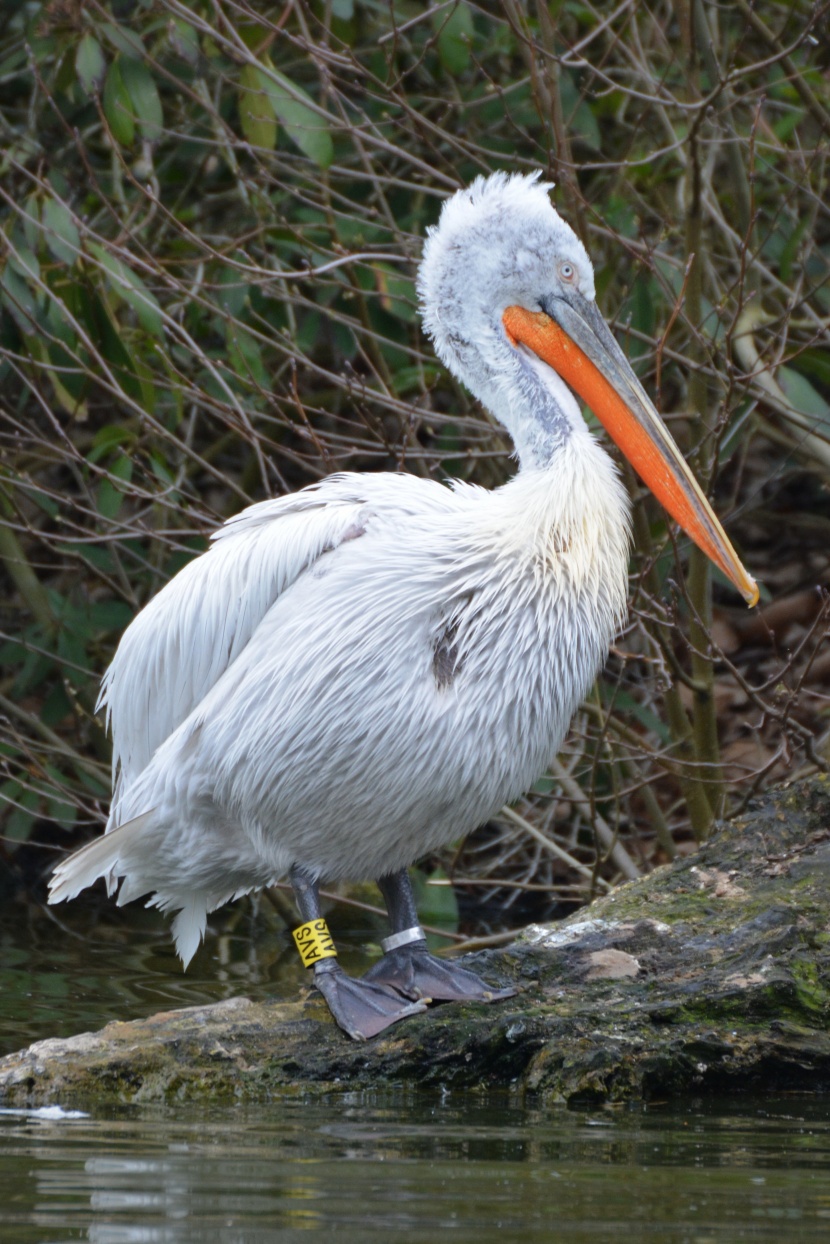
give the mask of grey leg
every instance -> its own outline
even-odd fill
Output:
[[[391,935],[384,943],[385,955],[364,975],[363,980],[389,986],[410,998],[440,1001],[495,1001],[516,995],[517,990],[511,987],[500,989],[490,986],[474,973],[450,961],[441,960],[428,952],[426,939],[420,928],[410,880],[406,869],[379,879],[378,884],[387,905]]]
[[[362,979],[357,980],[349,977],[337,962],[336,958],[322,958],[313,968],[315,985],[323,995],[336,1022],[353,1039],[368,1039],[399,1020],[424,1011],[425,1003],[418,1001],[408,1001],[391,986]],[[313,922],[321,917],[317,879],[296,864],[290,871],[290,878],[302,922]]]

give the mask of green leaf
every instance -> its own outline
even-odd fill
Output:
[[[830,351],[823,349],[807,349],[801,351],[798,356],[799,372],[802,374],[806,372],[825,386],[830,387]]]
[[[599,125],[590,107],[587,102],[582,101],[577,108],[573,116],[570,127],[574,136],[579,138],[595,151],[602,151],[602,140]]]
[[[229,265],[222,265],[218,279],[217,305],[232,317],[237,318],[242,314],[249,292],[249,286],[242,273],[237,269]],[[243,261],[245,256],[240,256]]]
[[[135,126],[132,101],[123,80],[119,60],[115,60],[110,66],[105,78],[102,102],[104,113],[114,139],[120,144],[126,146],[132,145],[135,135]]]
[[[28,498],[53,520],[57,518],[61,508],[55,500],[46,493],[35,488],[28,489],[26,494]]]
[[[87,462],[96,463],[109,452],[123,445],[131,445],[135,443],[136,437],[135,431],[120,424],[112,424],[103,426],[94,436],[92,449],[87,455]]]
[[[240,7],[237,11],[239,19],[236,25],[236,32],[247,49],[252,52],[261,47],[273,37],[273,29],[254,16],[255,6],[247,5],[244,15]]]
[[[266,391],[270,390],[270,377],[263,361],[259,344],[254,336],[235,322],[227,336],[228,360],[237,377],[254,382],[258,387]]]
[[[384,310],[397,318],[409,323],[414,323],[418,319],[416,286],[414,280],[389,266],[377,263],[373,274],[381,294],[380,302]]]
[[[826,436],[830,433],[830,405],[818,392],[806,377],[791,367],[781,366],[777,373],[777,382],[792,405],[809,419],[812,426],[819,435]]]
[[[30,789],[21,791],[16,797],[11,793],[7,793],[7,800],[16,804],[5,820],[3,835],[7,844],[26,842],[34,825],[40,800],[39,793]]]
[[[277,124],[275,115],[259,69],[256,65],[246,64],[241,71],[238,98],[238,109],[241,128],[244,136],[253,147],[270,151],[275,148],[277,136]]]
[[[139,383],[141,396],[140,400],[145,410],[149,412],[155,412],[157,405],[153,371],[143,354],[138,354],[133,356],[132,360]]]
[[[75,58],[72,48],[68,47],[59,58],[54,78],[54,92],[66,95],[71,91],[77,80],[77,73],[75,63]]]
[[[394,392],[398,396],[403,396],[411,392],[417,392],[420,388],[426,370],[418,366],[404,366],[395,371],[393,375]],[[433,367],[428,374],[432,377],[438,376],[438,369]]]
[[[40,201],[36,193],[31,193],[23,204],[22,227],[27,244],[33,250],[37,248],[39,240],[42,235],[40,226],[41,214]]]
[[[26,335],[32,332],[37,312],[37,304],[29,286],[15,272],[11,263],[7,262],[0,280],[0,298],[4,306],[8,309],[21,331]]]
[[[567,126],[572,136],[586,143],[595,150],[601,150],[602,142],[598,123],[594,113],[586,101],[581,96],[577,80],[571,72],[562,69],[559,79],[559,89]]]
[[[101,28],[116,50],[126,56],[140,60],[144,54],[144,46],[140,36],[132,31],[112,23],[107,23]]]
[[[18,781],[14,779],[9,779],[0,785],[0,804],[16,802],[19,798],[22,791],[22,787]]]
[[[96,630],[107,632],[115,632],[120,633],[132,620],[134,616],[134,610],[125,602],[113,599],[108,601],[94,602],[91,607],[90,614],[90,619]]]
[[[77,374],[77,363],[59,343],[48,343],[35,334],[26,338],[31,355],[40,362],[52,385],[57,401],[70,416],[82,422],[89,416],[87,406],[82,396],[88,384],[85,376]]]
[[[24,242],[17,242],[16,253],[10,253],[8,261],[20,277],[26,280],[36,280],[40,278],[41,271],[39,262],[34,252]]]
[[[779,274],[782,281],[789,282],[792,277],[793,265],[805,234],[811,226],[810,217],[806,217],[797,225],[793,229],[782,249],[779,261]]]
[[[72,710],[72,705],[67,695],[65,688],[61,683],[54,684],[40,707],[39,716],[44,725],[54,727],[63,721]]]
[[[134,113],[144,137],[151,142],[157,141],[163,134],[163,111],[157,87],[146,65],[141,61],[128,57],[123,57],[120,64],[122,80],[132,103]]]
[[[655,301],[656,283],[652,277],[641,272],[635,277],[629,296],[631,328],[639,334],[650,337],[656,332],[656,316]]]
[[[26,63],[29,50],[28,46],[24,46],[22,39],[15,48],[9,51],[7,46],[5,50],[8,52],[0,58],[0,79],[4,79]]]
[[[65,293],[65,302],[72,314],[84,324],[92,341],[98,348],[111,369],[114,380],[132,400],[144,405],[144,392],[139,379],[137,366],[129,350],[123,334],[113,322],[109,312],[94,287],[79,282],[67,287]]]
[[[298,350],[303,356],[311,353],[316,342],[320,339],[321,333],[322,318],[318,312],[312,311],[298,315],[296,335],[294,339]]]
[[[102,479],[98,488],[97,505],[98,512],[103,518],[112,519],[116,517],[122,505],[124,497],[124,489],[120,488],[111,477],[129,483],[132,476],[132,461],[125,456],[120,456],[109,469],[109,476]]]
[[[51,820],[55,821],[64,828],[69,829],[74,825],[77,819],[78,811],[76,807],[65,799],[56,795],[47,799],[46,814]],[[58,779],[56,786],[60,783]]]
[[[77,777],[79,782],[83,787],[92,792],[96,798],[110,799],[111,789],[109,781],[105,783],[99,780],[90,773],[83,769],[77,770]]]
[[[646,706],[639,703],[636,698],[621,688],[599,681],[599,687],[604,703],[608,705],[612,704],[623,719],[635,718],[644,728],[654,734],[664,745],[669,746],[672,741],[671,731],[658,715]]]
[[[472,11],[466,3],[459,3],[447,17],[445,9],[434,16],[433,25],[437,33],[437,50],[442,65],[450,74],[457,75],[462,73],[469,67],[471,59],[471,45],[474,32]]]
[[[42,211],[42,223],[47,246],[56,259],[71,267],[76,261],[80,248],[80,236],[74,217],[64,203],[52,198],[44,200]]]
[[[81,543],[82,544],[59,544],[55,546],[58,551],[84,562],[103,574],[110,575],[116,573],[114,559],[108,550]]]
[[[443,869],[438,867],[427,877],[419,870],[412,870],[411,877],[418,916],[421,923],[443,928],[450,932],[457,932],[459,920],[458,905],[454,889]],[[446,939],[436,939],[435,946],[446,946]],[[432,935],[428,935],[428,942],[432,946]]]
[[[80,40],[75,57],[75,68],[78,79],[85,92],[89,95],[96,95],[100,92],[106,73],[106,60],[100,45],[97,40],[92,34],[88,33]]]
[[[176,54],[192,67],[197,65],[200,54],[198,36],[193,27],[179,17],[172,17],[168,23],[168,35],[171,46]]]
[[[328,168],[333,160],[333,145],[331,135],[325,121],[314,108],[312,99],[293,82],[273,68],[268,60],[264,60],[267,70],[256,70],[260,82],[267,93],[274,115],[283,125],[286,132],[299,149],[321,168]]]
[[[806,115],[805,109],[792,107],[778,117],[773,126],[773,131],[780,144],[785,145],[793,132]]]
[[[155,338],[164,339],[164,325],[160,305],[141,279],[125,264],[96,243],[90,243],[89,250],[99,261],[105,273],[108,284],[135,312],[143,328]]]

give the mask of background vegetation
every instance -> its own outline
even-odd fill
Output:
[[[336,469],[395,469],[497,485],[513,470],[505,435],[438,366],[419,329],[413,281],[422,238],[444,196],[482,171],[542,168],[557,184],[553,199],[584,239],[596,265],[599,302],[708,490],[749,568],[763,583],[762,610],[750,614],[675,533],[635,480],[637,549],[631,581],[631,619],[551,772],[525,800],[439,862],[462,894],[498,896],[514,923],[646,869],[704,836],[718,811],[737,806],[761,785],[827,762],[830,653],[826,647],[830,452],[830,228],[826,177],[830,132],[830,5],[803,1],[630,0],[420,4],[413,1],[57,0],[4,3],[0,39],[0,646],[1,867],[9,878],[45,872],[59,852],[99,829],[109,796],[108,744],[94,710],[99,679],[125,624],[226,518],[253,500],[298,488]]]

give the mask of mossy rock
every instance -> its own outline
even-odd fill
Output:
[[[556,926],[533,926],[509,949],[472,954],[464,961],[490,981],[519,985],[519,995],[498,1005],[437,1006],[366,1043],[353,1043],[337,1029],[316,991],[297,1001],[258,1003],[240,997],[215,1005],[167,1012],[142,1020],[111,1023],[100,1032],[44,1041],[0,1060],[0,1098],[8,1105],[219,1098],[267,1099],[280,1094],[385,1085],[394,1082],[460,1087],[503,1086],[568,1102],[636,1099],[739,1089],[828,1091],[830,1079],[830,780],[818,777],[764,794],[739,818],[721,826],[700,852],[624,886]]]

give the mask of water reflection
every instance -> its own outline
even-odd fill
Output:
[[[174,950],[167,919],[137,903],[121,910],[92,898],[74,902],[69,909],[52,909],[23,902],[0,909],[0,1054],[11,1052],[36,1040],[99,1028],[111,1019],[140,1018],[160,1010],[215,1002],[242,994],[254,998],[295,997],[308,978],[283,925],[265,919],[254,903],[223,910],[185,974]],[[372,960],[371,948],[381,935],[380,925],[354,923],[354,917],[344,908],[345,926],[332,919],[347,970],[362,972]]]
[[[350,1243],[369,1239],[427,1241],[447,1231],[454,1242],[605,1241],[624,1230],[638,1239],[694,1244],[738,1240],[826,1240],[830,1224],[830,1130],[825,1103],[783,1099],[757,1107],[745,1102],[713,1109],[629,1109],[588,1116],[521,1105],[507,1098],[398,1091],[217,1110],[139,1108],[62,1121],[0,1114],[0,1187],[0,1238],[23,1242],[86,1239],[104,1244],[309,1239],[309,1231]]]
[[[339,1244],[434,1241],[445,1233],[453,1244],[604,1243],[624,1231],[636,1241],[675,1244],[729,1244],[733,1241],[827,1241],[830,1230],[830,1124],[827,1103],[798,1098],[575,1114],[493,1095],[406,1092],[402,1090],[221,1109],[88,1107],[89,1117],[52,1117],[44,1113],[0,1112],[0,1239],[17,1244],[49,1244],[78,1239],[107,1244],[252,1244],[335,1237]],[[292,996],[305,977],[282,932],[250,914],[203,946],[187,976],[180,971],[164,920],[135,906],[100,923],[96,905],[75,904],[71,922],[57,924],[51,912],[8,905],[0,915],[0,1045],[8,1051],[40,1038],[98,1028],[108,1020],[234,996]],[[352,930],[351,970],[361,970],[366,928]]]

